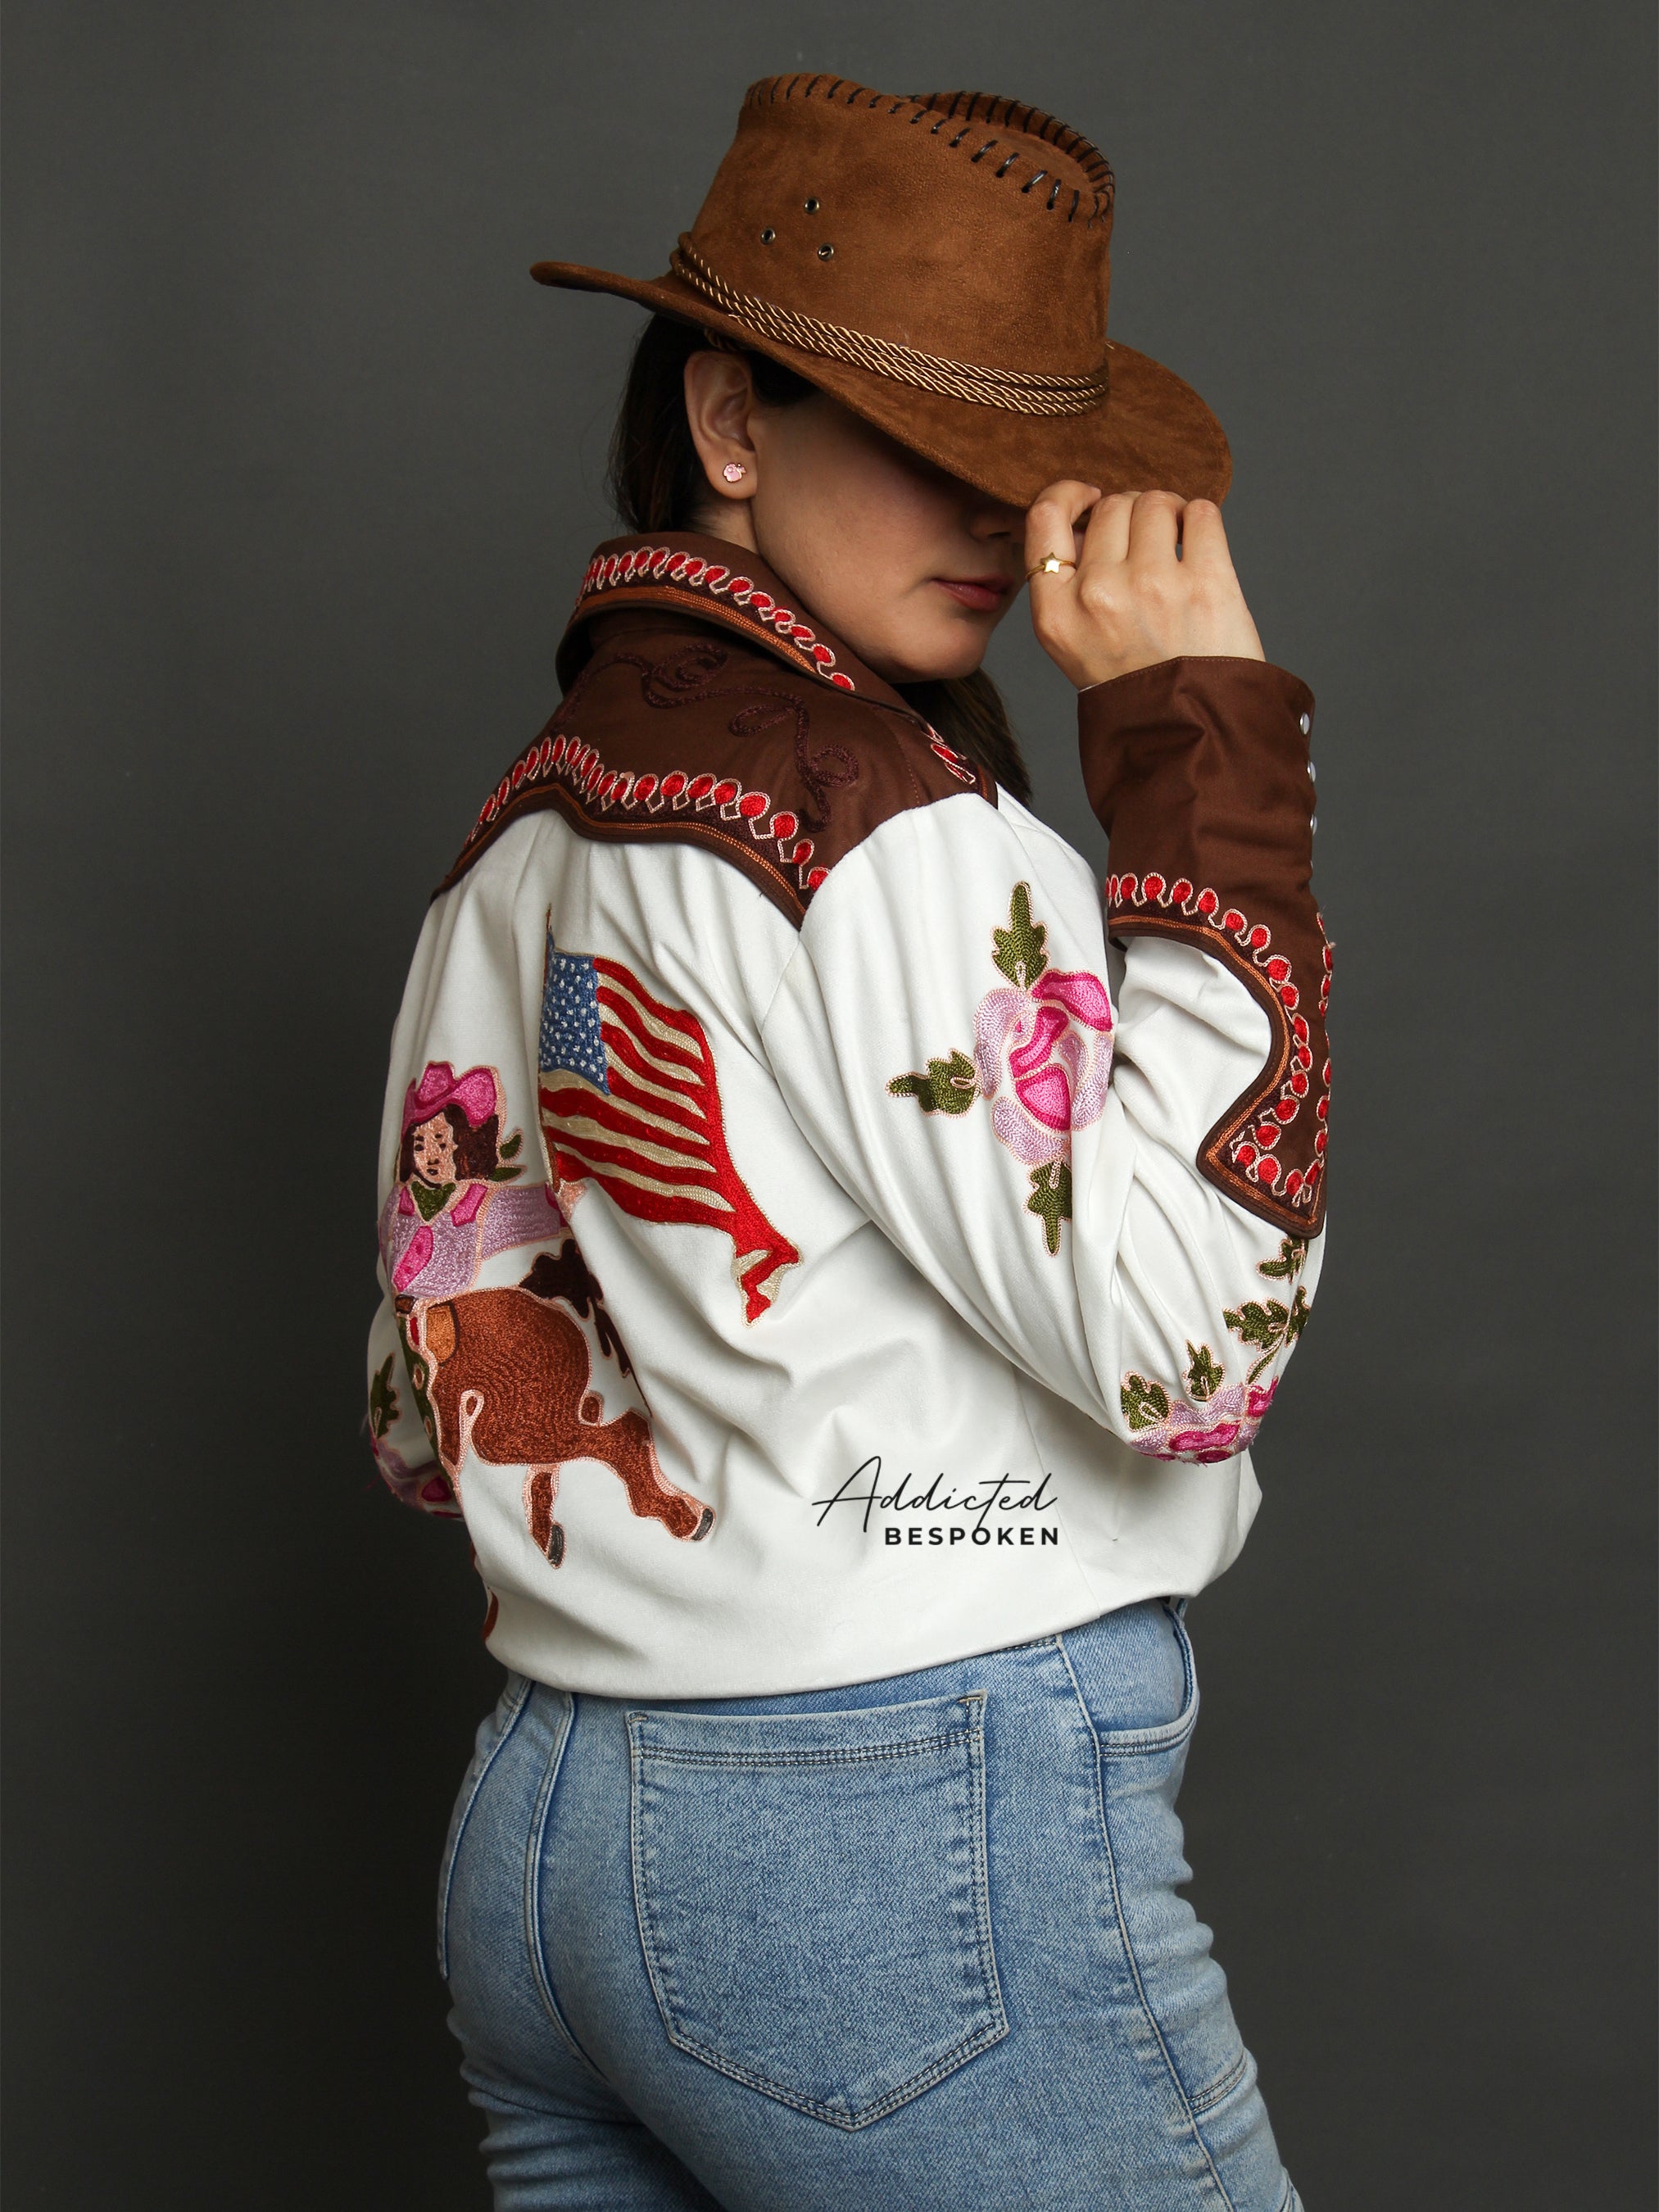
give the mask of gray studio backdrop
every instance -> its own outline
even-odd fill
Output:
[[[1267,651],[1319,697],[1317,879],[1335,946],[1335,1166],[1319,1307],[1258,1453],[1267,1502],[1241,1564],[1193,1612],[1205,1707],[1184,1802],[1201,1911],[1254,2045],[1284,2152],[1315,2212],[1650,2203],[1648,1690],[1652,32],[1638,6],[529,4],[529,0],[13,1],[9,33],[10,2182],[16,2206],[398,2208],[482,2205],[432,1957],[432,1888],[450,1798],[497,1672],[463,1539],[380,1492],[358,1431],[384,1055],[428,890],[487,789],[554,704],[553,646],[591,544],[609,529],[602,450],[636,313],[621,301],[546,293],[526,265],[547,254],[649,273],[690,220],[752,77],[829,68],[901,92],[967,86],[1047,106],[1101,142],[1119,178],[1113,323],[1211,399],[1237,457],[1225,513]],[[1097,862],[1067,694],[1016,610],[994,653],[1035,763],[1041,811]]]

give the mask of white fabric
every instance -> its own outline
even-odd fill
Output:
[[[583,1322],[606,1420],[630,1405],[647,1409],[662,1474],[715,1513],[697,1542],[631,1513],[622,1480],[596,1460],[563,1465],[556,1509],[567,1546],[556,1567],[531,1539],[524,1468],[465,1457],[458,1488],[482,1578],[500,1604],[489,1647],[501,1662],[545,1683],[617,1697],[674,1698],[779,1693],[877,1678],[1042,1636],[1151,1595],[1195,1593],[1237,1557],[1260,1500],[1248,1450],[1208,1464],[1147,1455],[1122,1395],[1131,1376],[1177,1397],[1200,1346],[1222,1370],[1197,1412],[1274,1382],[1288,1352],[1245,1342],[1224,1316],[1248,1303],[1313,1296],[1323,1236],[1287,1279],[1284,1236],[1203,1181],[1194,1162],[1202,1137],[1259,1071],[1268,1049],[1267,1017],[1222,964],[1185,945],[1145,937],[1108,949],[1098,888],[1085,860],[1005,792],[995,808],[969,792],[890,817],[834,868],[798,930],[743,874],[699,846],[584,839],[550,810],[514,824],[427,916],[395,1033],[381,1145],[380,1200],[395,1206],[404,1091],[435,1063],[496,1070],[526,1186],[547,1176],[538,1116],[538,1040],[549,925],[560,951],[618,961],[658,1000],[696,1015],[712,1049],[730,1158],[768,1221],[799,1251],[766,1310],[747,1320],[731,1238],[713,1227],[635,1218],[592,1181],[562,1192],[573,1231],[635,1368],[630,1382]],[[998,1135],[993,1099],[948,1115],[888,1090],[890,1079],[975,1047],[976,1013],[1009,981],[992,956],[1022,883],[1051,973],[1104,979],[1115,1012],[1110,1084],[1094,1118],[1070,1131],[1071,1212],[1051,1253],[1025,1162]],[[384,1267],[370,1376],[391,1357],[398,1405],[380,1448],[416,1482],[437,1472],[410,1394]],[[476,1287],[516,1285],[563,1232],[485,1256]],[[825,1501],[867,1490],[879,1455],[878,1492],[934,1491],[932,1509]],[[999,1503],[1042,1486],[1045,1510]],[[1006,1475],[988,1510],[963,1504]]]

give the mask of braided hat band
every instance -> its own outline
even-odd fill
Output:
[[[997,369],[942,357],[791,311],[764,300],[735,291],[697,253],[688,234],[683,234],[670,260],[672,271],[729,316],[766,337],[823,358],[840,361],[923,391],[1026,416],[1061,416],[1089,413],[1106,402],[1109,387],[1106,365],[1090,377],[1074,377]]]
[[[769,77],[749,88],[732,142],[663,276],[635,276],[567,260],[537,262],[532,272],[541,283],[621,296],[704,333],[703,343],[748,349],[776,361],[921,459],[1001,503],[1024,507],[1056,480],[1083,480],[1108,492],[1158,484],[1186,499],[1224,497],[1231,471],[1224,434],[1204,401],[1172,371],[1108,331],[1115,185],[1103,155],[1054,117],[1004,97],[961,91],[906,99],[825,74]]]

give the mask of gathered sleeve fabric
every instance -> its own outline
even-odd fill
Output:
[[[814,902],[761,1024],[769,1063],[796,1123],[835,1177],[956,1310],[1009,1361],[1139,1453],[1176,1461],[1231,1459],[1255,1436],[1309,1312],[1322,1261],[1328,1081],[1325,1036],[1329,953],[1310,889],[1310,693],[1293,675],[1265,663],[1185,657],[1090,690],[1079,703],[1085,787],[1112,844],[1105,892],[1079,856],[1005,793],[994,808],[969,794],[889,819],[840,863]]]

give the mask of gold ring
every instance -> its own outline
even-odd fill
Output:
[[[1026,572],[1028,580],[1038,574],[1057,574],[1065,569],[1075,569],[1077,565],[1075,562],[1060,558],[1051,555],[1044,557]]]

